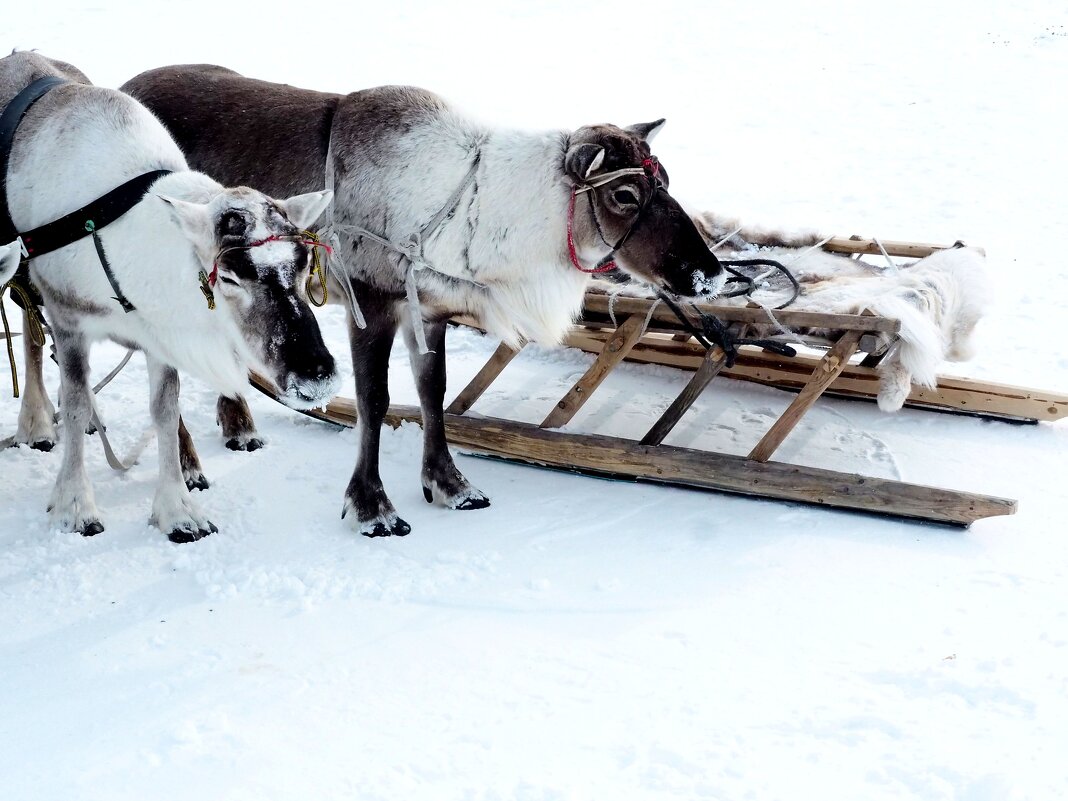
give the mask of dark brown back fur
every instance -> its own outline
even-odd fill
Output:
[[[342,95],[315,91],[243,77],[232,70],[212,65],[177,65],[146,71],[119,87],[151,109],[160,118],[184,152],[191,167],[213,177],[227,185],[247,185],[276,197],[321,190],[330,128]]]

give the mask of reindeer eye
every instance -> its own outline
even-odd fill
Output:
[[[223,216],[222,223],[222,230],[224,235],[240,236],[245,233],[248,225],[243,215],[238,212],[230,211]]]
[[[614,191],[613,195],[613,199],[621,205],[638,205],[639,201],[635,193],[627,189],[622,189]]]
[[[218,280],[223,283],[234,286],[240,286],[240,283],[235,279],[221,273],[219,273]]]

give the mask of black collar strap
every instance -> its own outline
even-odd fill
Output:
[[[34,81],[17,95],[0,115],[0,244],[19,239],[24,262],[59,249],[91,235],[99,258],[107,278],[115,293],[115,299],[128,314],[135,308],[123,294],[108,262],[99,231],[122,216],[141,201],[153,183],[165,175],[170,174],[171,170],[157,170],[137,176],[83,207],[60,218],[20,235],[11,217],[7,199],[7,176],[11,150],[19,124],[33,104],[51,89],[68,82],[60,77],[48,76]]]
[[[118,219],[143,199],[151,185],[164,176],[170,174],[170,170],[157,170],[137,176],[83,207],[54,221],[22,234],[24,258],[29,259],[49,253],[96,232]]]
[[[8,105],[0,116],[0,244],[9,243],[17,237],[18,233],[10,215],[7,197],[7,177],[10,155],[16,132],[21,121],[32,105],[46,93],[57,86],[68,82],[64,79],[53,76],[47,76],[36,80],[20,92]]]

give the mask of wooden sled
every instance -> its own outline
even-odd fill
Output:
[[[873,399],[877,385],[877,334],[895,334],[900,326],[897,320],[867,315],[833,315],[784,310],[775,315],[787,327],[830,329],[839,332],[822,357],[783,358],[746,347],[732,368],[726,368],[726,356],[719,347],[707,350],[693,341],[673,313],[662,305],[650,312],[651,300],[619,297],[613,304],[617,325],[609,318],[607,295],[589,292],[581,320],[566,343],[598,355],[595,361],[538,425],[466,414],[520,351],[503,344],[445,410],[447,440],[460,449],[512,461],[601,476],[689,487],[965,527],[982,518],[1013,514],[1018,506],[1015,500],[772,461],[774,453],[823,393]],[[746,457],[664,445],[664,439],[714,378],[721,375],[798,391],[796,397]],[[623,359],[674,366],[695,371],[688,384],[640,441],[592,434],[565,433],[555,430],[569,422]],[[915,389],[908,404],[923,408],[976,414],[1017,421],[1056,420],[1068,412],[1068,396],[963,379],[946,379],[934,390]],[[700,307],[738,330],[767,319],[762,309],[705,304]],[[355,401],[338,397],[323,411],[307,411],[310,416],[345,426],[356,425]],[[855,238],[830,240],[824,247],[838,253],[879,253],[877,242]],[[889,254],[919,258],[940,247],[910,243],[881,242]],[[392,405],[385,421],[392,426],[422,420],[418,407]],[[855,354],[865,354],[861,364],[849,364]],[[253,382],[273,396],[265,382]]]

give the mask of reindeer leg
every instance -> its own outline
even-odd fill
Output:
[[[66,328],[57,323],[53,329],[61,375],[60,398],[65,430],[63,460],[48,508],[52,527],[65,531],[76,531],[85,536],[92,536],[104,530],[95,504],[94,495],[84,464],[84,447],[85,429],[91,418],[92,400],[89,381],[88,346],[84,336],[73,328]]]
[[[23,392],[17,430],[15,440],[37,450],[50,451],[56,443],[57,435],[55,424],[55,409],[45,389],[43,377],[43,348],[33,342],[33,338],[30,334],[31,326],[28,315],[23,311],[23,342],[25,375]]]
[[[159,455],[159,481],[153,503],[151,522],[167,534],[171,541],[177,543],[193,542],[217,531],[217,527],[206,519],[193,500],[185,483],[179,451],[180,416],[178,403],[179,383],[177,370],[146,355],[150,384],[150,404],[152,420],[156,429]]]
[[[203,491],[210,487],[210,483],[204,475],[201,464],[192,439],[184,423],[184,419],[179,415],[178,428],[178,441],[180,462],[183,476],[187,488],[190,492],[195,489]]]
[[[404,536],[410,532],[410,525],[398,516],[383,487],[379,471],[380,432],[389,404],[388,371],[391,346],[396,333],[397,323],[390,301],[379,296],[374,304],[363,300],[368,293],[361,291],[361,303],[364,307],[367,329],[359,329],[349,315],[350,342],[355,375],[357,408],[360,443],[356,466],[346,490],[342,518],[353,512],[350,525],[365,536]]]
[[[227,448],[237,451],[254,451],[264,446],[264,441],[258,434],[249,408],[245,400],[239,397],[235,399],[219,396],[217,403],[217,422],[221,426],[224,439]]]
[[[484,494],[469,483],[456,466],[446,443],[443,405],[446,383],[445,345],[447,321],[440,321],[425,325],[426,339],[430,353],[420,354],[411,325],[405,325],[404,330],[412,372],[416,382],[422,411],[424,438],[422,480],[424,496],[428,503],[439,502],[451,509],[468,510],[489,507],[490,501]]]

